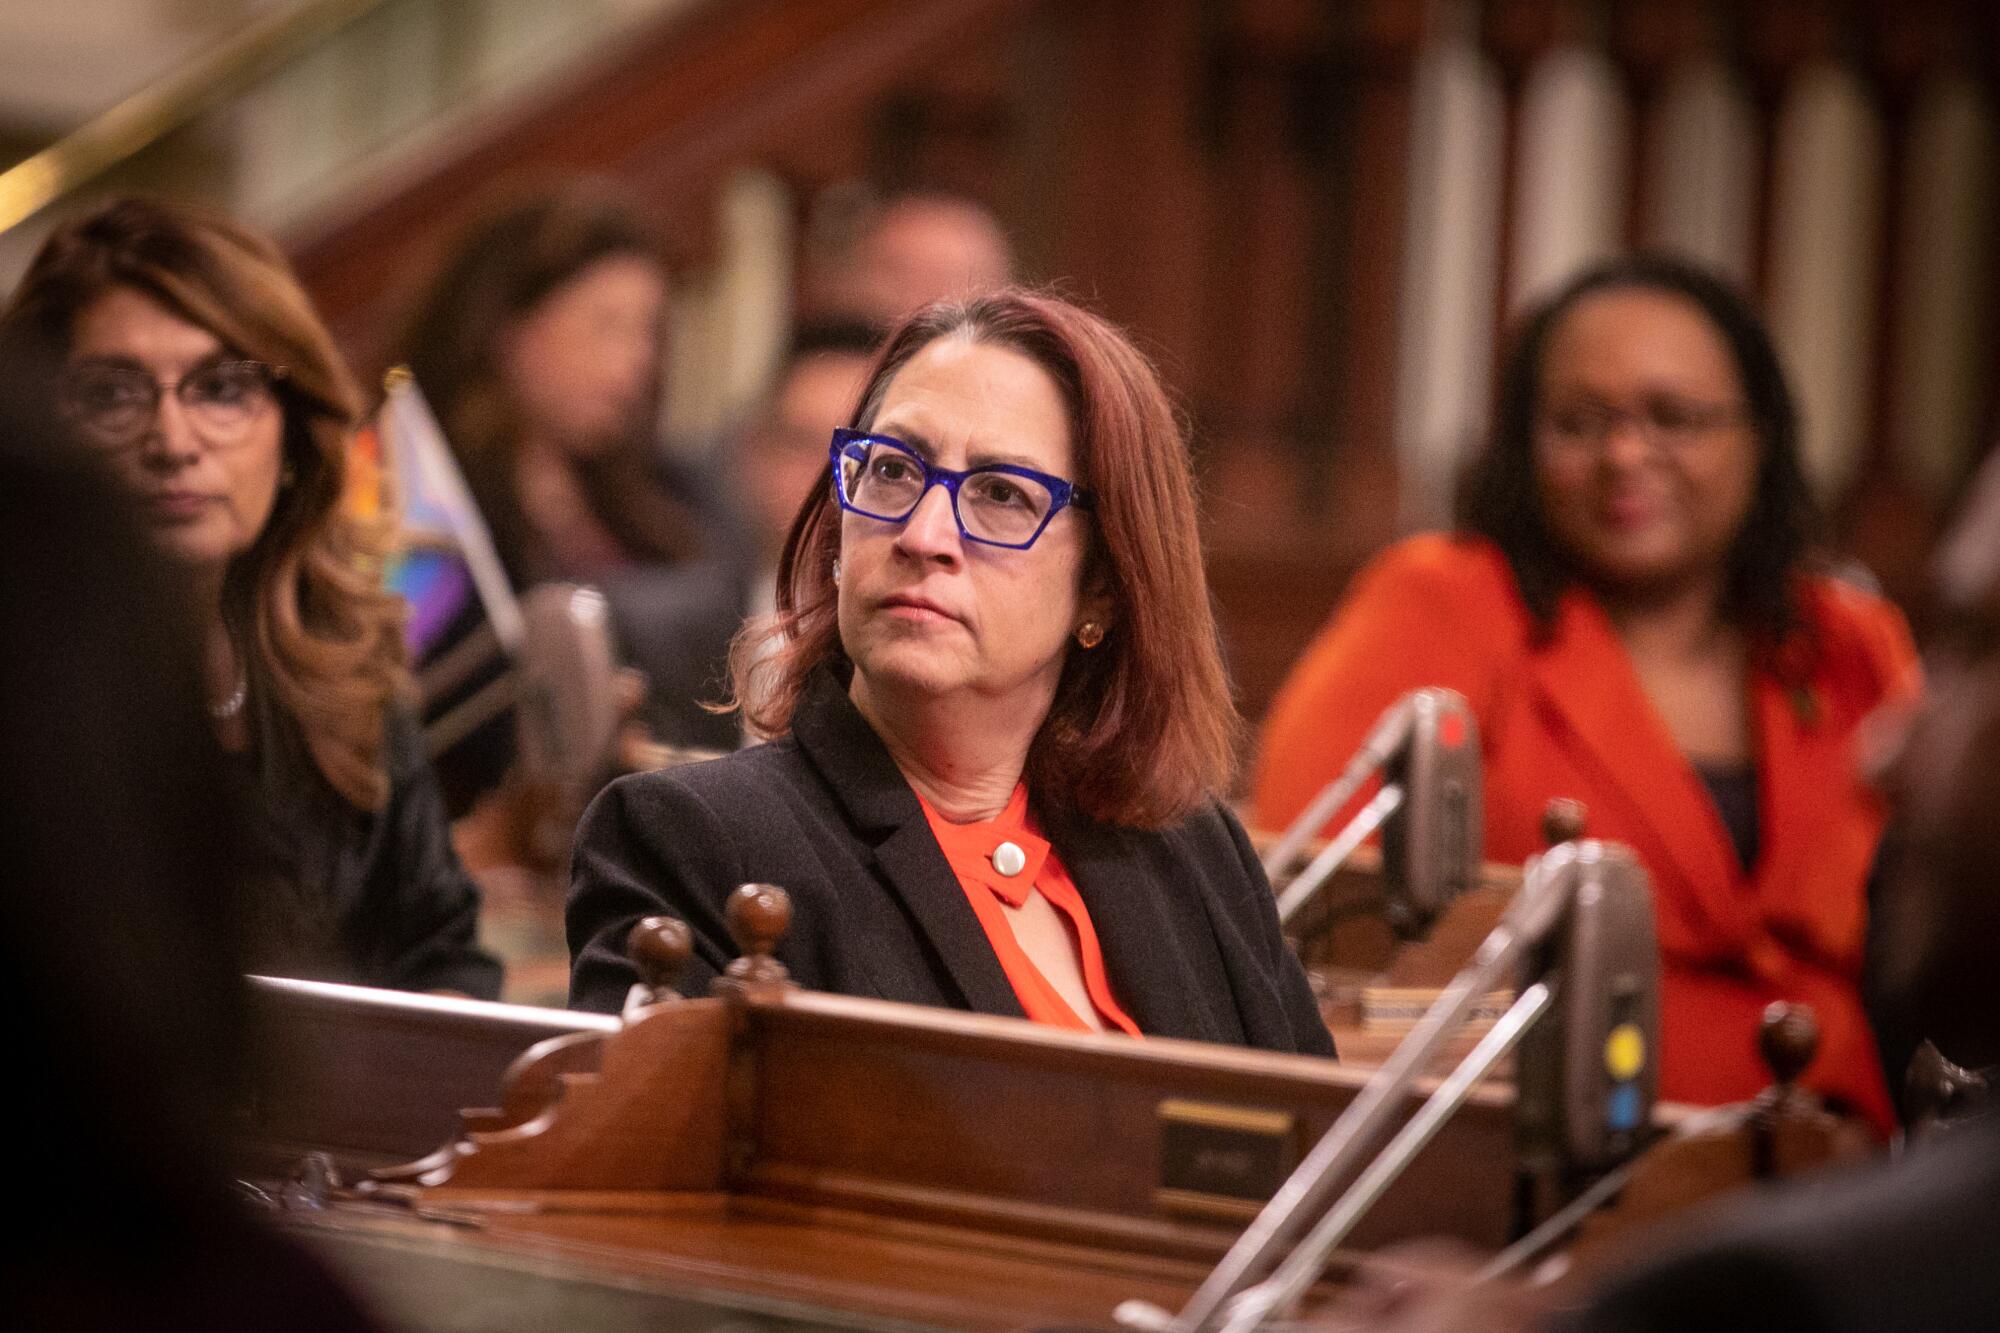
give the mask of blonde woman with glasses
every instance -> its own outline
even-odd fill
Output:
[[[501,969],[474,941],[479,896],[457,860],[418,733],[401,707],[403,606],[381,587],[381,533],[359,523],[339,505],[349,439],[362,405],[349,371],[282,257],[268,241],[217,215],[159,202],[126,199],[60,227],[41,248],[0,321],[0,337],[17,356],[54,368],[50,391],[70,441],[119,482],[151,547],[182,576],[205,630],[209,722],[260,798],[251,953],[255,970],[392,987],[497,995]]]

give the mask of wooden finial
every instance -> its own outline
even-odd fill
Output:
[[[792,906],[787,892],[774,885],[753,883],[741,885],[730,895],[725,907],[725,922],[741,954],[729,964],[725,976],[717,982],[717,990],[726,994],[743,994],[752,989],[781,988],[791,985],[788,970],[773,956],[792,920]]]
[[[676,983],[693,955],[692,933],[685,922],[670,916],[649,916],[637,922],[627,935],[626,952],[642,983],[655,993],[656,1002],[670,997],[676,992]]]
[[[1555,797],[1546,804],[1541,819],[1541,833],[1546,844],[1551,847],[1583,838],[1587,811],[1584,803],[1571,798]]]
[[[1818,1052],[1820,1033],[1815,1014],[1808,1005],[1777,1001],[1767,1006],[1761,1018],[1758,1038],[1760,1054],[1781,1090],[1791,1087],[1810,1065]]]
[[[1760,1020],[1758,1039],[1759,1052],[1775,1082],[1755,1098],[1746,1126],[1749,1140],[1751,1173],[1754,1179],[1770,1179],[1798,1169],[1800,1165],[1849,1155],[1843,1141],[1852,1137],[1839,1118],[1827,1111],[1820,1098],[1797,1082],[1818,1053],[1822,1033],[1811,1007],[1805,1004],[1779,1001],[1768,1004]]]

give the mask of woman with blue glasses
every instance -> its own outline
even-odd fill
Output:
[[[1302,971],[1281,938],[1270,893],[1242,830],[1215,796],[1228,783],[1238,735],[1208,604],[1186,441],[1151,366],[1112,325],[1057,298],[1011,291],[919,312],[889,339],[865,385],[852,423],[833,437],[828,481],[799,510],[780,565],[776,616],[746,632],[735,655],[735,693],[749,726],[771,742],[707,764],[626,778],[601,795],[579,830],[569,921],[573,1004],[616,1009],[634,979],[622,942],[639,917],[666,911],[692,926],[696,960],[681,984],[698,993],[732,956],[722,903],[738,883],[771,882],[791,892],[795,918],[778,956],[805,987],[1028,1018],[1069,1029],[1173,1036],[1326,1054],[1333,1050]]]

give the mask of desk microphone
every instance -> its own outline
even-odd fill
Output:
[[[1416,692],[1402,696],[1382,714],[1340,774],[1321,789],[1266,853],[1263,863],[1268,878],[1275,880],[1285,871],[1321,827],[1328,823],[1352,798],[1367,779],[1379,772],[1406,740],[1414,719]]]
[[[1276,882],[1315,833],[1344,808],[1369,778],[1381,774],[1383,787],[1281,891],[1278,906],[1280,920],[1288,923],[1312,901],[1357,846],[1379,827],[1383,828],[1384,877],[1388,894],[1386,912],[1393,926],[1407,938],[1421,934],[1449,902],[1476,882],[1483,850],[1482,780],[1477,723],[1465,698],[1454,691],[1433,686],[1408,693],[1385,711],[1338,777],[1324,787],[1263,858],[1266,874]]]
[[[1386,911],[1392,924],[1407,938],[1422,934],[1445,906],[1477,883],[1483,852],[1482,770],[1477,724],[1465,699],[1454,691],[1430,688],[1415,696],[1407,739],[1383,767],[1384,783],[1397,785],[1403,792],[1402,803],[1382,828],[1383,875],[1390,891]]]
[[[517,733],[524,775],[587,796],[602,778],[613,751],[621,716],[617,692],[617,663],[606,600],[596,588],[552,583],[535,588],[523,600],[524,635],[514,668]]]
[[[1494,1065],[1520,1045],[1518,1113],[1523,1140],[1534,1154],[1580,1171],[1614,1165],[1617,1153],[1638,1148],[1652,1111],[1658,1026],[1657,963],[1647,877],[1628,850],[1581,840],[1560,844],[1527,863],[1520,888],[1476,953],[1270,1200],[1177,1316],[1137,1301],[1120,1305],[1117,1318],[1125,1327],[1164,1333],[1251,1333],[1286,1320],[1335,1250]],[[1522,983],[1517,1000],[1411,1115],[1403,1117],[1402,1104],[1448,1040],[1495,984],[1512,977]],[[1376,1141],[1401,1124],[1380,1154],[1367,1158]],[[1544,1045],[1539,1055],[1525,1045],[1538,1038]]]
[[[1516,1121],[1523,1167],[1570,1182],[1608,1169],[1642,1147],[1658,1092],[1659,957],[1647,876],[1631,852],[1620,845],[1586,841],[1576,844],[1576,884],[1567,917],[1529,959],[1529,974],[1549,979],[1557,997],[1544,1018],[1521,1039],[1516,1056]]]

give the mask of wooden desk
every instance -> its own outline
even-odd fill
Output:
[[[255,977],[250,979],[252,1024],[263,1065],[253,1096],[240,1117],[240,1141],[267,1161],[294,1161],[309,1149],[335,1149],[348,1160],[376,1164],[418,1157],[458,1132],[460,1110],[489,1102],[511,1062],[539,1041],[574,1032],[615,1032],[620,1024],[610,1016],[288,979]]]
[[[890,1321],[974,1329],[1107,1320],[1118,1301],[1134,1297],[1177,1308],[1227,1246],[1254,1204],[1161,1192],[1166,1173],[1187,1185],[1192,1151],[1220,1154],[1207,1184],[1248,1181],[1258,1173],[1227,1158],[1276,1141],[1291,1149],[1272,1180],[1324,1131],[1365,1080],[1364,1071],[1321,1060],[1181,1042],[1062,1033],[1011,1020],[789,990],[731,1001],[709,999],[654,1006],[604,1043],[600,1073],[565,1076],[553,1106],[513,1107],[466,1137],[432,1184],[389,1191],[404,1207],[348,1202],[290,1218],[338,1263],[404,1291],[493,1271],[596,1299],[618,1291],[649,1309],[750,1309],[823,1326]],[[1354,1238],[1358,1249],[1440,1232],[1489,1248],[1505,1239],[1513,1202],[1512,1125],[1505,1091],[1481,1090]],[[381,1051],[416,1030],[430,1052],[401,1068],[507,1064],[542,1032],[596,1030],[589,1015],[494,1014],[512,1007],[281,988],[263,990],[266,1004],[310,1018],[322,1053]],[[286,1116],[262,1122],[283,1132],[260,1149],[296,1148],[307,1128],[343,1160],[377,1161],[386,1136],[380,1117],[328,1109],[307,1115],[294,1084]],[[1259,1129],[1202,1143],[1175,1116],[1249,1121]],[[312,1085],[350,1095],[367,1082],[334,1072]],[[427,1080],[429,1105],[458,1075]],[[496,1084],[469,1101],[507,1106]]]

